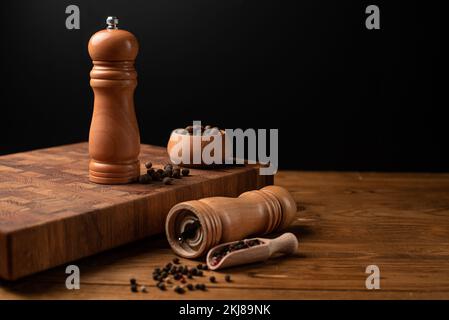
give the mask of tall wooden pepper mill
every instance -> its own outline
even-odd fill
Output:
[[[249,236],[257,236],[283,230],[293,222],[297,211],[296,202],[287,190],[278,186],[268,186],[259,190],[255,190],[243,193],[238,198],[214,197],[183,202],[176,205],[169,212],[166,221],[166,233],[168,241],[175,253],[185,258],[196,258],[206,254],[209,249],[221,243],[241,240]]]
[[[89,153],[91,159],[89,165],[89,180],[96,183],[105,184],[122,184],[131,182],[137,179],[140,173],[140,164],[138,158],[140,150],[140,136],[134,108],[133,94],[137,84],[137,74],[134,67],[134,61],[138,52],[138,43],[136,37],[130,32],[116,28],[119,20],[115,17],[107,17],[107,28],[96,33],[89,39],[88,51],[93,63],[93,68],[90,73],[90,84],[94,92],[94,108],[89,137]]]

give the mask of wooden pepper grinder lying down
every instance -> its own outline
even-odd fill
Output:
[[[89,165],[89,178],[92,182],[104,184],[120,184],[132,182],[137,179],[140,173],[140,164],[138,158],[140,150],[140,136],[134,108],[133,94],[137,84],[137,74],[134,68],[134,61],[138,52],[138,42],[134,35],[127,31],[117,29],[118,20],[116,17],[107,17],[107,28],[96,33],[91,37],[88,46],[88,50],[93,62],[90,84],[94,92],[94,108],[89,137],[89,151],[91,159]]]
[[[221,243],[230,242],[244,239],[249,236],[261,235],[285,229],[295,218],[297,209],[295,201],[286,189],[278,186],[268,186],[259,190],[255,190],[243,193],[237,198],[215,197],[183,202],[176,205],[169,212],[166,221],[166,232],[167,238],[173,250],[179,255],[186,258],[195,258],[205,255],[209,249]]]

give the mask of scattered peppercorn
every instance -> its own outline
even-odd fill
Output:
[[[130,284],[133,285],[135,285],[137,282],[135,278],[131,278],[130,280]]]
[[[178,257],[174,257],[172,261],[167,263],[163,268],[157,267],[153,269],[153,278],[156,282],[156,287],[163,291],[169,288],[173,289],[176,293],[181,294],[185,293],[187,290],[190,291],[199,290],[206,291],[206,285],[203,283],[192,284],[187,282],[190,280],[204,275],[203,270],[208,270],[207,264],[200,263],[195,266],[197,267],[190,267],[187,265],[181,265],[181,261]],[[133,292],[148,292],[148,288],[143,285],[138,285],[136,279],[130,279],[132,293]],[[211,276],[207,279],[212,283],[217,283],[217,279],[216,276]],[[228,282],[232,282],[230,276],[226,275],[224,279]]]
[[[170,169],[164,169],[164,173],[163,176],[166,177],[172,177],[173,173],[174,172]]]
[[[197,267],[199,270],[208,270],[207,264],[198,264]]]
[[[200,290],[206,291],[204,290],[206,290],[206,286],[205,284],[201,284],[199,283],[195,285],[195,289]]]
[[[139,178],[139,183],[143,184],[147,184],[151,181],[151,177],[147,174],[143,174],[145,175],[140,175]]]
[[[150,169],[152,167],[152,163],[153,162],[149,161],[145,163],[145,167],[148,169]]]
[[[182,287],[178,286],[176,286],[174,290],[175,292],[179,294],[183,294],[185,291]]]
[[[174,274],[174,279],[176,280],[180,280],[182,277],[182,275],[178,273]]]
[[[231,277],[229,274],[225,276],[225,281],[227,282],[231,282],[232,280],[231,281]]]
[[[136,293],[138,292],[137,284],[132,284],[131,287],[131,292]]]
[[[162,178],[160,173],[158,171],[154,171],[156,172],[153,172],[152,177],[153,180],[157,181],[161,181]]]
[[[138,177],[138,182],[142,184],[148,184],[154,181],[162,181],[165,185],[169,185],[173,184],[173,179],[164,179],[167,178],[174,178],[179,179],[183,176],[188,176],[190,172],[189,169],[185,168],[181,169],[178,165],[174,167],[172,164],[165,164],[163,169],[161,168],[154,168],[152,163],[153,162],[149,161],[144,164],[147,170],[147,174],[143,174]]]
[[[179,169],[174,169],[173,172],[172,177],[178,179],[182,178],[181,177],[181,174]]]

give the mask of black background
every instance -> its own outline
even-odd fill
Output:
[[[2,87],[0,122],[0,154],[87,140],[92,110],[93,95],[89,83],[89,72],[92,66],[87,51],[87,42],[93,33],[105,27],[104,19],[109,15],[118,15],[121,27],[134,33],[140,41],[140,50],[136,65],[140,81],[134,96],[142,143],[165,145],[171,129],[185,126],[194,119],[226,128],[279,128],[280,168],[343,170],[449,171],[446,121],[441,100],[440,5],[434,1],[387,1],[251,0],[53,1],[4,0],[1,5]],[[366,30],[365,25],[365,7],[370,4],[379,5],[381,15],[381,30]],[[65,29],[65,7],[70,4],[78,5],[81,12],[81,30]]]

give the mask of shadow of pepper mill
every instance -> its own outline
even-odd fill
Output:
[[[168,214],[165,225],[168,242],[177,255],[187,258],[195,258],[205,255],[209,249],[221,243],[231,242],[244,239],[249,236],[256,236],[281,231],[288,227],[295,220],[297,209],[296,202],[288,191],[281,187],[272,185],[261,189],[245,192],[236,198],[222,197],[213,197],[183,202],[174,206]]]
[[[107,28],[96,33],[90,38],[88,45],[88,51],[93,63],[93,68],[90,73],[90,84],[94,92],[94,108],[89,137],[89,152],[90,156],[89,171],[89,180],[96,183],[105,184],[122,184],[131,182],[136,180],[140,173],[140,163],[138,159],[140,151],[140,136],[134,108],[133,94],[137,84],[137,74],[134,67],[134,61],[138,52],[138,42],[135,36],[129,32],[117,28],[118,21],[117,17],[107,17]]]

